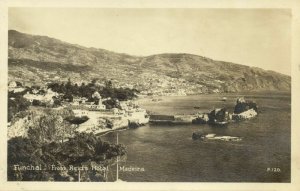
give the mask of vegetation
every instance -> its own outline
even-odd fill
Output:
[[[26,135],[22,137],[14,137],[8,140],[8,180],[13,181],[77,181],[79,176],[78,171],[69,168],[70,165],[77,167],[86,166],[90,168],[82,173],[81,181],[106,181],[103,171],[99,171],[91,169],[91,165],[102,166],[108,165],[114,161],[115,157],[126,153],[125,146],[121,145],[111,144],[103,141],[98,137],[93,134],[75,132],[76,126],[63,119],[65,119],[72,115],[72,111],[66,109],[60,110],[56,110],[44,108],[39,108],[35,110],[26,112],[30,122],[24,124],[28,130]],[[41,166],[42,170],[26,170],[16,169],[14,165],[25,166]],[[58,167],[67,167],[64,169],[53,169],[51,165]]]
[[[10,99],[12,98],[8,97],[8,121],[9,123],[12,119],[18,112],[27,110],[30,105],[30,102],[26,100],[23,96],[17,96],[13,98],[15,99]]]
[[[65,120],[72,124],[78,125],[83,123],[87,121],[88,119],[89,121],[89,117],[85,116],[81,117],[70,116],[66,118],[65,119]]]
[[[105,82],[105,86],[101,86],[97,84],[97,80],[93,80],[89,83],[87,84],[83,83],[78,85],[77,83],[72,83],[70,79],[69,79],[67,83],[62,83],[60,84],[56,82],[48,84],[48,88],[52,88],[52,91],[64,94],[63,99],[64,99],[70,102],[73,101],[74,96],[82,97],[86,97],[89,101],[94,101],[96,102],[100,99],[96,97],[93,97],[93,95],[96,91],[100,93],[103,99],[104,98],[110,98],[103,103],[109,108],[115,107],[117,104],[117,100],[122,101],[130,100],[136,98],[139,91],[135,89],[123,88],[117,88],[113,87],[113,85],[111,81],[107,81]]]
[[[65,142],[61,143],[53,141],[54,142],[42,142],[38,139],[35,139],[35,136],[26,138],[18,137],[13,138],[8,141],[8,181],[50,181],[48,180],[56,181],[78,181],[79,172],[70,168],[71,165],[76,167],[87,166],[91,167],[91,164],[101,166],[108,165],[109,160],[119,155],[123,155],[126,153],[124,145],[117,145],[104,142],[93,134],[81,133],[77,133],[74,137]],[[84,174],[80,181],[106,181],[106,179],[101,171],[93,170],[90,168],[81,174]],[[37,166],[41,165],[42,169],[40,170],[16,170],[14,165],[25,166]],[[53,169],[52,165],[56,167],[66,167],[59,169]]]
[[[60,106],[62,99],[71,102],[75,96],[88,98],[89,101],[93,101],[98,104],[99,98],[97,97],[93,97],[93,95],[96,91],[100,92],[101,96],[104,98],[110,98],[103,102],[108,109],[113,108],[118,106],[118,101],[130,100],[136,98],[136,93],[138,93],[137,89],[121,88],[114,88],[111,81],[106,81],[104,87],[97,84],[97,80],[93,80],[88,84],[73,84],[69,78],[68,83],[52,83],[48,84],[48,88],[52,88],[52,91],[57,92],[63,94],[63,96],[59,98],[53,97],[53,107]],[[10,122],[15,115],[19,112],[27,110],[30,105],[37,106],[47,107],[49,104],[36,100],[31,103],[23,97],[27,92],[34,93],[42,95],[46,93],[44,90],[37,86],[30,87],[24,87],[24,91],[15,93],[12,91],[8,92],[8,122]]]
[[[63,142],[66,138],[71,137],[73,136],[74,132],[75,129],[69,124],[64,121],[60,115],[43,115],[37,120],[33,122],[31,127],[29,127],[28,134],[28,136],[39,142],[45,142],[45,143],[53,141],[60,142],[58,141]]]

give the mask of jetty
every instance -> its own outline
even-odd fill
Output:
[[[196,117],[196,115],[156,115],[152,114],[151,116],[150,114],[150,118],[149,122],[152,123],[156,123],[173,124],[192,124],[192,122]]]

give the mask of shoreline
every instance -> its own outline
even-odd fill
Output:
[[[94,134],[97,136],[102,136],[112,132],[118,131],[122,131],[127,130],[130,128],[128,127],[119,127],[121,128],[112,129],[105,131]]]
[[[219,95],[221,96],[228,95],[228,96],[232,95],[251,96],[264,96],[269,95],[269,97],[273,97],[275,95],[271,94],[273,93],[277,96],[287,96],[291,95],[291,92],[289,91],[246,91],[244,92],[236,92],[218,93],[208,93],[196,94],[178,95],[148,95],[140,97],[137,97],[135,101],[147,101],[145,100],[152,101],[152,99],[153,99],[162,98],[160,99],[167,98],[185,97],[202,96],[215,96]],[[158,100],[157,102],[159,102]]]

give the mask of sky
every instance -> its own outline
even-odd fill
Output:
[[[289,75],[291,74],[291,13],[289,9],[167,9],[132,9],[126,8],[122,9],[110,8],[9,8],[8,23],[8,28],[30,34],[43,35],[59,39],[63,41],[88,47],[102,48],[107,50],[139,56],[146,56],[163,53],[189,53],[204,56],[212,59],[232,62],[236,63],[270,70]]]

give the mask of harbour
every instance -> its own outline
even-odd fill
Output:
[[[137,129],[131,129],[124,131],[119,131],[119,142],[127,146],[127,153],[126,160],[120,162],[120,165],[144,167],[145,172],[119,172],[122,179],[131,182],[141,181],[142,182],[158,182],[162,181],[179,182],[209,182],[216,181],[230,182],[234,181],[241,182],[289,182],[290,174],[290,100],[289,95],[281,94],[265,95],[267,94],[252,94],[243,96],[256,101],[260,107],[259,115],[255,119],[235,123],[231,123],[226,127],[218,127],[207,124],[202,125],[190,124],[173,125],[157,124],[150,123]],[[205,106],[208,110],[213,106],[224,106],[225,103],[229,109],[235,102],[235,97],[243,95],[227,94],[228,100],[224,102],[215,99],[220,95],[205,95],[178,97],[171,98],[160,104],[164,106],[160,111],[156,110],[157,113],[167,114],[190,113],[194,112],[192,104],[202,105],[205,110]],[[192,134],[197,131],[201,131],[208,134],[215,134],[225,136],[243,137],[242,141],[208,141],[192,140]],[[115,141],[116,137],[116,132],[111,132],[100,137],[108,141]],[[266,170],[271,167],[275,166],[281,169],[281,173],[271,173]],[[140,103],[141,107],[149,109],[152,105]],[[182,109],[176,110],[172,109],[179,106]]]

